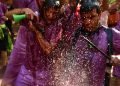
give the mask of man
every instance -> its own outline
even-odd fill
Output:
[[[57,20],[58,18],[58,12],[60,3],[59,0],[51,0],[45,0],[42,6],[43,6],[43,10],[41,14],[40,15],[40,20],[39,22],[32,20],[33,26],[28,24],[28,21],[30,20],[26,20],[22,21],[22,24],[18,34],[19,34],[16,40],[16,42],[13,50],[11,54],[8,66],[4,76],[3,83],[2,85],[18,86],[53,86],[54,83],[52,83],[51,78],[52,75],[50,69],[52,67],[50,63],[51,63],[51,58],[47,58],[50,56],[45,54],[51,52],[48,50],[51,50],[51,46],[54,47],[57,43],[57,42],[60,38],[59,34],[61,33],[62,26],[61,22]],[[20,8],[25,8],[27,3],[27,6],[35,11],[36,11],[35,7],[36,7],[35,1],[33,0],[15,0],[15,7]],[[44,30],[42,33],[41,30]],[[57,1],[57,5],[56,2],[56,1]]]
[[[69,2],[66,6],[65,4],[63,5],[62,5],[61,9],[64,8],[64,14],[62,18],[63,18],[64,27],[63,25],[64,29],[63,33],[64,35],[63,36],[64,42],[68,42],[69,44],[70,40],[71,36],[72,38],[72,34],[76,29],[77,28],[81,25],[79,12],[80,6],[78,7],[76,6],[80,5],[79,1],[77,0],[69,0]]]
[[[55,63],[55,65],[54,72],[56,76],[55,79],[58,83],[57,82],[57,86],[103,86],[104,82],[105,69],[106,65],[107,49],[108,48],[107,35],[105,31],[106,28],[102,27],[99,22],[100,18],[101,15],[99,14],[101,13],[99,3],[97,2],[88,2],[90,3],[85,3],[81,4],[80,12],[82,25],[74,34],[73,38],[71,40],[71,45],[67,45],[67,47],[65,47],[61,53],[61,58],[58,58]],[[120,50],[120,32],[114,29],[112,30],[113,34],[113,44],[114,52],[119,52],[120,55],[119,48]],[[97,49],[90,43],[92,42],[97,48]],[[112,59],[112,61],[115,61],[115,59]],[[120,60],[118,59],[117,59],[118,61]],[[71,47],[72,45],[72,49]],[[102,54],[101,52],[102,50]]]

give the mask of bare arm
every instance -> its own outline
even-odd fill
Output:
[[[10,11],[7,11],[5,14],[6,18],[7,17],[10,19],[12,19],[12,15],[15,14],[19,14],[23,13],[22,10],[23,9],[14,9]]]
[[[52,53],[50,52],[55,48],[58,41],[59,39],[60,41],[62,34],[61,36],[62,32],[62,28],[57,35],[56,37],[55,35],[55,40],[51,40],[49,43],[43,36],[42,33],[37,30],[35,26],[37,25],[31,25],[33,24],[30,25],[31,29],[30,27],[31,31],[33,31],[35,34],[35,36],[38,43],[46,54]],[[53,37],[52,39],[54,39]]]
[[[7,17],[10,19],[13,19],[13,14],[26,14],[27,16],[27,18],[31,19],[35,18],[33,17],[36,16],[34,12],[29,8],[17,8],[6,12],[5,15]]]
[[[54,45],[53,45],[45,40],[41,33],[40,32],[36,30],[35,32],[36,36],[36,39],[39,44],[42,48],[45,53],[48,54],[54,49]]]

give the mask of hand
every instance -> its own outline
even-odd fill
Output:
[[[37,36],[39,33],[40,38],[42,35],[38,30],[38,28],[34,25],[32,21],[29,21],[29,30],[30,30],[36,34]],[[41,35],[40,36],[40,34],[41,34]]]
[[[9,19],[5,16],[3,16],[2,19],[6,21]]]
[[[112,55],[112,59],[111,60],[113,64],[113,65],[117,65],[120,66],[120,55]]]
[[[23,14],[24,13],[25,13],[28,19],[33,20],[35,18],[37,18],[38,20],[38,15],[34,14],[36,13],[34,12],[29,8],[24,8],[21,10]]]
[[[66,9],[65,5],[63,5],[60,10],[60,11],[62,15],[65,11],[65,7]]]
[[[29,21],[29,30],[34,31],[32,32],[36,32],[36,29],[32,22],[33,21]]]

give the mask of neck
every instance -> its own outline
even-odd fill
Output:
[[[86,29],[83,28],[85,27],[81,28],[81,33],[86,36],[88,36],[96,33],[97,31],[98,33],[101,26],[99,25],[98,25],[95,30],[91,32],[86,30]]]

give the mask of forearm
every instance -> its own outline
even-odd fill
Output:
[[[17,8],[19,9],[14,9],[6,12],[5,15],[7,18],[12,19],[13,19],[13,14],[23,14],[24,13],[23,9]]]
[[[54,46],[45,40],[41,33],[38,31],[34,32],[36,33],[36,38],[41,47],[46,54],[49,54],[54,48]]]

